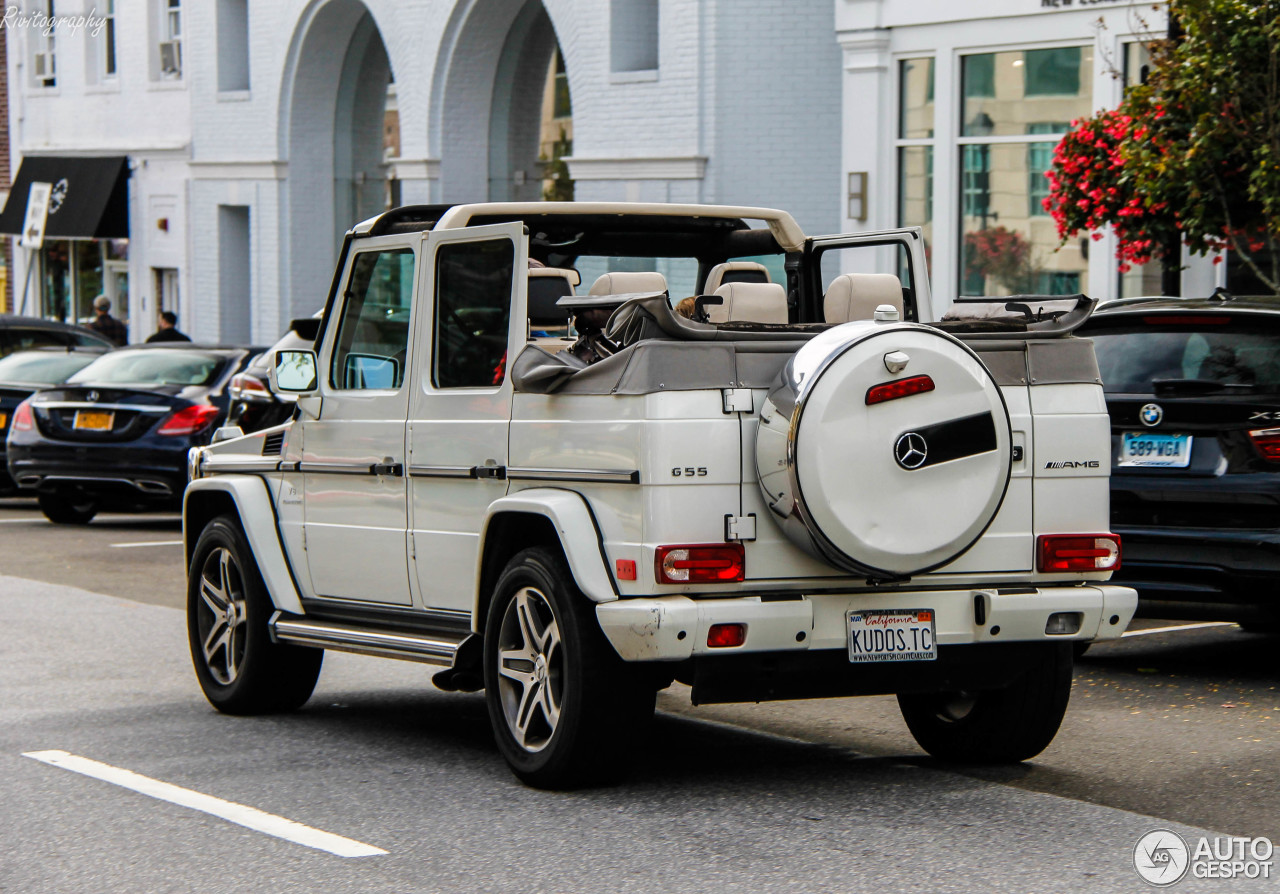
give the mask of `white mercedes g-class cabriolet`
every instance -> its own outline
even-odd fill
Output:
[[[678,205],[542,203],[401,207],[348,232],[314,349],[277,352],[271,386],[298,395],[293,421],[246,436],[224,428],[213,445],[192,451],[184,509],[190,645],[201,688],[215,708],[235,715],[296,709],[311,696],[326,648],[443,665],[433,680],[442,690],[484,691],[498,747],[518,777],[535,786],[566,787],[622,770],[662,687],[688,684],[694,704],[894,693],[913,736],[933,756],[963,762],[1018,762],[1036,755],[1054,738],[1069,699],[1073,646],[1120,636],[1135,611],[1135,592],[1107,583],[1121,550],[1108,525],[1109,424],[1091,342],[1070,335],[1093,307],[1085,296],[999,298],[957,302],[943,321],[931,299],[919,230],[808,238],[787,213],[761,208]]]

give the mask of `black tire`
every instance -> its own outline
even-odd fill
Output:
[[[1038,647],[1034,658],[1019,677],[1006,689],[968,693],[899,694],[898,701],[903,717],[918,744],[931,755],[943,761],[974,764],[1010,764],[1028,760],[1043,751],[1055,737],[1067,707],[1072,681],[1072,644],[1062,643]]]
[[[87,525],[98,513],[98,503],[96,499],[81,492],[51,491],[53,492],[40,492],[37,496],[39,506],[46,518],[55,524],[76,525]]]
[[[236,518],[222,515],[206,524],[193,550],[188,580],[187,611],[189,645],[198,681],[208,701],[221,712],[242,715],[288,712],[306,703],[315,686],[323,659],[323,650],[271,642],[267,624],[274,610],[251,550]]]
[[[1073,656],[1077,659],[1085,655],[1089,650],[1092,645],[1092,641],[1077,641],[1072,643]]]
[[[489,714],[497,745],[515,775],[530,786],[563,790],[609,779],[627,767],[626,746],[637,741],[653,716],[657,686],[626,665],[601,633],[591,602],[579,591],[561,555],[538,547],[520,552],[510,562],[497,582],[488,614],[484,639],[484,677]]]
[[[1280,633],[1280,620],[1252,620],[1248,621],[1238,621],[1238,625],[1243,631],[1256,634],[1276,634]]]

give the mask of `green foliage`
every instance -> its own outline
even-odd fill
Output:
[[[561,125],[559,137],[552,145],[551,158],[540,158],[543,169],[544,184],[542,193],[543,201],[574,201],[574,181],[570,179],[568,165],[563,159],[572,154],[572,140],[567,138],[565,128]]]
[[[1064,240],[1084,230],[1113,225],[1118,235],[1121,269],[1156,258],[1176,264],[1181,244],[1200,254],[1230,248],[1274,292],[1280,294],[1280,0],[1170,0],[1183,37],[1154,44],[1151,75],[1145,84],[1130,89],[1119,109],[1076,122],[1056,151],[1046,208],[1053,215]]]

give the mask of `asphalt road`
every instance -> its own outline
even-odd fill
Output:
[[[222,718],[203,702],[190,671],[180,605],[184,579],[177,524],[152,517],[106,517],[81,530],[47,526],[30,506],[10,502],[0,512],[0,679],[0,891],[235,891],[244,890],[421,891],[898,891],[1144,890],[1129,856],[1138,836],[1151,829],[1280,838],[1278,641],[1223,626],[1138,636],[1094,649],[1078,667],[1073,703],[1058,739],[1037,760],[1013,769],[954,772],[923,756],[905,730],[892,699],[874,698],[692,708],[679,687],[662,695],[659,718],[643,749],[652,758],[620,787],[553,795],[523,788],[509,775],[491,743],[482,697],[438,693],[427,682],[432,669],[391,661],[330,654],[316,697],[299,714],[272,718]],[[383,855],[346,860],[23,756],[50,750],[62,751],[276,815],[388,851]],[[1248,883],[1199,883],[1187,878],[1175,890],[1250,890]]]

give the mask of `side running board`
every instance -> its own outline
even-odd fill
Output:
[[[467,640],[475,638],[477,642],[467,647],[470,652],[479,642],[470,632],[454,631],[420,632],[367,627],[289,616],[277,610],[269,622],[269,630],[274,641],[361,654],[395,658],[448,667],[453,667]]]

